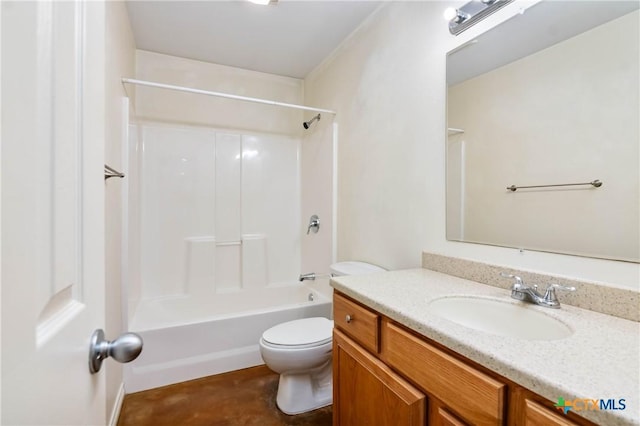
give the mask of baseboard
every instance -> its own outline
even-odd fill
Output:
[[[126,389],[130,393],[138,392],[182,382],[204,377],[251,367],[263,364],[258,344],[209,354],[183,358],[170,361],[145,365],[131,365],[125,372]]]
[[[108,425],[111,426],[115,426],[117,425],[122,406],[125,394],[124,383],[121,383],[112,408],[110,419]]]

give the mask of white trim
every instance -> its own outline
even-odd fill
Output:
[[[166,84],[127,78],[122,78],[122,84],[132,84],[145,86],[159,88],[203,95],[219,97],[257,103],[272,105],[317,112],[333,114],[336,115],[335,111],[324,109],[274,101],[265,99],[241,96],[219,92],[209,91],[180,86]]]
[[[124,383],[121,383],[119,387],[118,392],[115,399],[113,407],[111,411],[111,415],[108,424],[110,426],[116,426],[118,422],[125,395]]]
[[[121,188],[121,240],[120,255],[121,269],[120,273],[121,307],[121,318],[123,329],[128,331],[129,325],[129,311],[128,307],[130,279],[129,274],[129,206],[130,184],[129,146],[130,116],[130,101],[128,97],[123,96],[121,100],[121,123],[122,123],[120,144],[121,150],[121,170],[129,179],[125,179]]]
[[[332,248],[331,263],[337,262],[337,253],[338,217],[338,142],[338,123],[334,122],[333,124],[332,147],[333,152],[332,159],[332,214],[333,225],[332,230]]]
[[[463,242],[465,239],[465,223],[466,217],[465,213],[466,187],[466,176],[465,172],[466,166],[466,145],[464,140],[462,140],[461,143],[460,161],[461,161],[461,178],[460,205],[460,237]]]
[[[0,186],[0,235],[4,236],[5,235],[2,231],[2,190]],[[0,83],[0,117],[2,117],[2,107],[4,98],[2,96],[2,86]],[[2,262],[0,262],[0,289],[4,289],[4,286],[2,284]],[[0,176],[2,176],[2,151],[0,148]],[[0,55],[0,81],[2,81],[2,55]],[[0,119],[0,146],[2,146],[2,124]],[[5,259],[2,256],[2,242],[3,238],[0,241],[0,259]],[[2,22],[2,7],[0,7],[0,22]],[[2,315],[0,315],[0,330],[2,330],[2,319]],[[0,47],[2,44],[2,31],[0,31]],[[0,401],[2,401],[2,388],[0,385]],[[0,403],[0,419],[2,419],[2,408]],[[2,383],[2,374],[0,371],[0,383]],[[0,306],[0,313],[2,309]]]

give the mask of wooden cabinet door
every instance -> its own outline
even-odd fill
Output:
[[[388,367],[339,331],[334,330],[333,365],[334,404],[333,408],[334,426],[424,426],[426,419],[426,396],[396,374]]]

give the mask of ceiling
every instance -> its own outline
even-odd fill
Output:
[[[137,48],[165,54],[302,79],[318,65],[382,3],[377,1],[280,0],[274,5],[262,6],[240,0],[232,1],[144,1],[127,1],[128,10]]]

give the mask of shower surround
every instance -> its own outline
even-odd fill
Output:
[[[124,258],[124,288],[128,329],[142,335],[146,346],[137,361],[124,366],[127,393],[261,364],[258,341],[263,331],[278,323],[300,318],[332,315],[328,280],[300,283],[297,278],[301,272],[328,272],[333,244],[332,162],[337,131],[329,114],[306,131],[301,123],[312,116],[299,110],[128,84],[128,92],[135,121],[129,127],[126,179],[126,208]],[[304,105],[302,80],[137,50],[135,79]],[[306,224],[311,213],[321,216],[323,227],[318,234],[306,235]]]
[[[287,136],[232,133],[218,130],[150,124],[142,124],[139,132],[130,132],[143,138],[132,143],[141,144],[140,209],[142,299],[188,295],[197,298],[210,297],[215,294],[289,283],[299,274],[300,256],[300,197],[298,160],[299,140]]]
[[[128,229],[132,240],[139,231],[138,251],[140,290],[130,312],[130,330],[141,334],[145,342],[145,349],[139,360],[127,369],[127,392],[135,391],[260,364],[258,340],[265,329],[284,321],[312,316],[330,316],[330,300],[296,279],[300,272],[301,235],[299,154],[300,140],[289,136],[230,131],[190,126],[145,122],[130,127],[130,161],[137,172],[130,175],[130,183],[137,195],[130,203],[130,210],[140,218]]]

